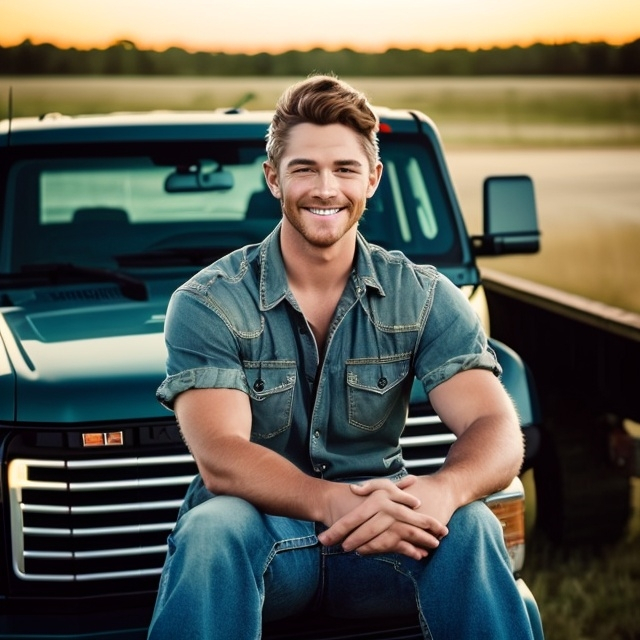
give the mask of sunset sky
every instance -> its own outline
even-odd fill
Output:
[[[62,47],[102,48],[122,39],[132,40],[139,48],[163,50],[173,45],[192,51],[260,52],[267,51],[275,53],[291,49],[306,50],[316,46],[331,49],[347,47],[363,51],[384,51],[390,47],[430,49],[460,47],[472,48],[574,41],[588,42],[604,40],[617,45],[640,37],[640,0],[321,0],[313,3],[284,0],[59,0],[0,0],[0,46],[11,46],[29,38],[35,43],[49,42]]]

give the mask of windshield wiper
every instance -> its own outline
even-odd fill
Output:
[[[115,256],[119,265],[123,267],[164,266],[206,266],[231,252],[235,247],[171,247],[130,254],[126,254]]]
[[[48,282],[55,283],[62,281],[77,280],[107,282],[111,282],[119,285],[123,295],[131,299],[141,301],[148,300],[148,292],[145,283],[139,279],[117,270],[66,263],[54,263],[50,264],[40,264],[24,265],[20,273],[11,275],[12,279],[30,279],[46,277]]]

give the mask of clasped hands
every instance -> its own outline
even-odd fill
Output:
[[[454,511],[445,506],[447,500],[439,500],[429,488],[431,477],[419,477],[408,475],[396,483],[386,479],[373,479],[360,484],[344,485],[338,499],[334,498],[330,506],[329,528],[318,536],[320,543],[327,546],[340,544],[345,551],[356,551],[362,554],[387,553],[400,553],[417,560],[423,559],[440,544],[440,540],[449,533],[446,524]],[[346,494],[345,488],[350,489],[350,494]]]

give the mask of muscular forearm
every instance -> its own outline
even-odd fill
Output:
[[[519,472],[523,457],[523,439],[515,407],[499,381],[492,373],[482,370],[470,370],[461,372],[431,391],[430,398],[435,410],[443,421],[457,436],[457,440],[451,448],[443,466],[435,475],[440,485],[449,493],[456,509],[505,487]]]
[[[211,492],[220,495],[233,495],[244,499],[266,513],[311,521],[326,521],[329,517],[331,501],[338,500],[340,494],[352,501],[348,487],[307,475],[290,462],[275,452],[237,436],[224,436],[209,442],[206,450],[195,456],[204,484]]]
[[[434,499],[429,495],[437,492],[443,502],[443,512],[438,508],[435,513],[429,514],[444,520],[445,524],[449,521],[445,513],[450,510],[449,517],[458,508],[502,489],[510,483],[520,470],[523,456],[523,442],[520,430],[514,428],[510,422],[496,422],[489,419],[480,419],[468,428],[452,446],[445,462],[439,471],[427,477],[428,483],[419,482],[408,490],[421,499],[421,508],[427,512],[434,509]]]
[[[242,392],[232,389],[192,389],[178,396],[175,403],[175,410],[182,433],[196,461],[205,486],[214,494],[236,496],[247,500],[266,513],[300,519],[325,522],[330,511],[329,506],[340,492],[346,496],[350,493],[347,487],[309,476],[279,454],[250,440],[252,415],[248,397]]]

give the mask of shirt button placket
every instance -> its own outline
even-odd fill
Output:
[[[315,472],[320,475],[327,469],[327,465],[322,463],[317,462],[317,457],[323,457],[322,444],[322,431],[316,427],[312,432],[312,436],[310,444],[310,452],[313,463],[313,467]]]

